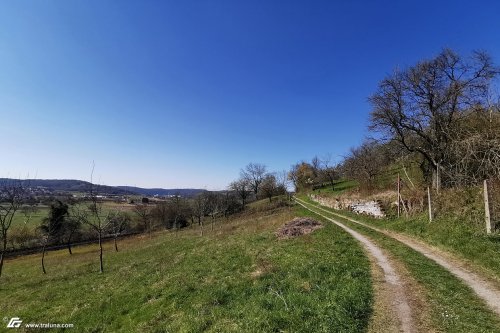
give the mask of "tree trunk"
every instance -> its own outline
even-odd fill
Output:
[[[114,239],[114,243],[115,251],[118,252],[117,241],[117,235],[115,235]]]
[[[201,227],[201,236],[203,236],[204,228],[203,222],[202,220],[200,225]]]
[[[67,241],[67,247],[70,255],[72,255],[71,242],[72,235],[71,233]]]
[[[100,273],[103,273],[103,250],[101,236],[101,231],[99,231],[98,236],[98,240],[100,251],[99,255],[100,265]]]
[[[432,182],[433,187],[436,191],[437,194],[439,194],[439,190],[441,189],[441,178],[440,163],[436,163],[436,164],[431,167],[433,167],[432,172]]]
[[[7,240],[6,233],[4,233],[3,236],[3,244],[2,251],[0,255],[0,277],[2,273],[3,264],[4,260],[4,255],[6,251],[7,245]]]
[[[43,246],[42,253],[42,257],[41,261],[42,269],[43,273],[46,274],[46,272],[44,264],[44,260],[45,252],[47,241],[46,241]]]
[[[4,252],[3,249],[0,255],[0,277],[1,277],[3,265],[4,257]]]

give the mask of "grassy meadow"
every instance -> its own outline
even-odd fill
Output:
[[[157,232],[150,238],[144,235],[119,241],[120,252],[114,252],[111,243],[105,243],[104,274],[98,274],[98,254],[96,245],[76,247],[72,256],[63,250],[48,253],[46,259],[47,274],[43,275],[40,268],[40,255],[31,255],[7,260],[0,282],[0,313],[6,317],[19,317],[26,322],[74,323],[77,332],[315,332],[358,332],[366,330],[371,313],[372,295],[369,261],[364,255],[360,245],[339,228],[328,223],[311,234],[287,240],[278,240],[274,234],[279,227],[296,216],[308,215],[306,211],[296,207],[266,208],[266,204],[260,203],[245,213],[226,220],[216,220],[213,230],[207,222],[203,238],[198,227],[176,232]]]

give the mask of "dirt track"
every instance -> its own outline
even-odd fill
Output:
[[[340,227],[350,234],[361,243],[371,258],[382,270],[384,277],[385,288],[383,288],[389,292],[385,294],[390,296],[388,301],[393,313],[398,317],[394,319],[398,322],[398,331],[405,332],[415,332],[417,331],[413,323],[412,316],[412,310],[409,304],[407,293],[401,278],[394,268],[393,264],[380,248],[367,238],[359,233],[349,228],[343,224],[316,211],[308,207],[298,199],[296,199],[297,203],[298,203],[307,209],[319,215]]]
[[[315,209],[320,210],[358,224],[381,233],[387,236],[395,239],[432,260],[443,267],[461,280],[467,285],[498,315],[500,315],[500,290],[478,274],[465,268],[466,265],[458,259],[450,255],[445,255],[434,249],[430,246],[422,242],[413,239],[409,237],[392,232],[385,231],[358,221],[349,217],[313,205]],[[310,207],[305,206],[305,202],[297,198],[294,200],[311,211]]]

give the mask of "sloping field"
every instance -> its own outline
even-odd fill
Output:
[[[119,241],[120,252],[114,252],[111,243],[105,245],[103,274],[98,274],[98,254],[96,245],[77,247],[71,257],[65,250],[47,253],[46,260],[47,275],[43,275],[40,268],[40,254],[7,260],[0,282],[0,313],[6,318],[19,317],[25,323],[72,323],[78,332],[266,332],[279,331],[330,332],[334,331],[359,332],[367,329],[372,311],[373,300],[369,261],[358,243],[341,229],[329,223],[311,233],[290,239],[278,240],[274,232],[295,217],[306,215],[305,210],[285,207],[268,211],[264,209],[215,223],[213,231],[207,223],[203,238],[196,228],[175,233],[165,232],[154,234],[152,240],[146,236]],[[2,323],[0,330],[6,329]]]

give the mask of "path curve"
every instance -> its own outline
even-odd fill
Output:
[[[320,210],[347,220],[365,227],[374,230],[394,239],[395,239],[432,260],[447,270],[460,279],[474,291],[496,314],[500,316],[500,291],[494,286],[479,275],[464,268],[459,264],[448,259],[434,251],[430,246],[396,233],[386,231],[369,225],[338,213],[330,211],[318,206],[314,205],[313,207]],[[294,198],[298,203],[307,208],[305,205],[306,203],[300,199]]]
[[[383,271],[385,283],[387,284],[387,288],[391,291],[392,299],[392,304],[393,311],[397,314],[400,325],[400,332],[415,332],[412,317],[412,311],[402,282],[399,276],[396,272],[388,258],[377,245],[364,236],[341,223],[331,218],[326,216],[321,213],[310,208],[296,199],[297,203],[316,214],[339,226],[360,242],[369,254]]]

